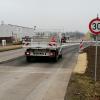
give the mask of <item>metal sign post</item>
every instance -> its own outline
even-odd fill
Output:
[[[98,35],[96,35],[96,43],[95,56],[95,82],[96,84],[97,76],[97,56],[98,50],[97,52],[98,47],[98,43],[97,45],[98,40],[97,39]]]

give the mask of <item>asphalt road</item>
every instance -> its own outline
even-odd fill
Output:
[[[24,54],[25,49],[22,48],[22,49],[11,50],[2,52],[0,52],[0,63],[4,62],[8,60],[10,60],[16,58],[20,56],[23,56]]]
[[[63,51],[63,58],[61,59],[56,63],[50,61],[46,59],[41,59],[34,61],[36,62],[27,63],[24,56],[20,57],[8,62],[4,62],[3,64],[0,64],[0,100],[64,100],[65,94],[66,94],[66,90],[71,73],[77,61],[78,50],[79,46],[69,46],[71,47],[66,47]]]

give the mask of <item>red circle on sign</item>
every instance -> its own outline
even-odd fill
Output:
[[[96,35],[100,34],[100,31],[97,32],[92,29],[91,26],[93,22],[98,21],[100,22],[100,19],[98,18],[94,18],[96,19],[91,20],[89,24],[89,28],[91,32],[95,35]]]

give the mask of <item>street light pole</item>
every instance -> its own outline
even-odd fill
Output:
[[[34,26],[34,30],[36,30],[36,26]]]

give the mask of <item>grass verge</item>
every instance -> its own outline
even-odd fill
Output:
[[[96,84],[94,81],[94,75],[92,75],[94,70],[94,69],[95,68],[89,67],[91,66],[87,67],[85,72],[83,73],[79,73],[73,72],[71,76],[71,78],[69,82],[65,98],[65,100],[100,100],[100,79],[99,79],[100,77],[98,77]],[[82,63],[82,61],[83,56],[79,56],[82,57],[81,59],[80,57],[78,61],[80,62],[80,59]],[[89,55],[87,58],[88,60],[88,57],[92,58],[94,58]],[[87,66],[88,65],[88,61],[87,64],[83,64]],[[100,68],[98,68],[97,73],[100,69]],[[82,68],[82,65],[79,66]],[[85,61],[83,60],[83,62],[87,62]],[[93,62],[92,60],[91,64]],[[91,69],[91,68],[92,68],[92,72]]]
[[[94,83],[92,79],[91,78],[84,75],[78,74],[73,73],[70,80],[67,90],[67,99],[65,100],[94,100],[92,99],[93,97],[94,87]]]
[[[9,46],[3,46],[5,47],[1,46],[0,47],[0,52],[12,50],[18,49],[22,48],[22,45],[13,45]]]

